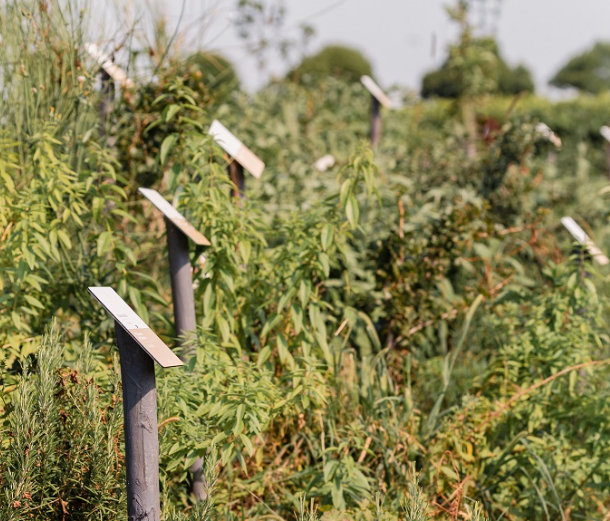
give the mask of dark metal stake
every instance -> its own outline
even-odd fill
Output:
[[[606,143],[606,152],[607,164],[609,180],[610,178],[610,142]]]
[[[157,401],[154,364],[153,360],[123,328],[119,323],[115,322],[116,339],[120,355],[123,395],[127,489],[128,521],[160,521],[159,476],[159,448],[157,422]]]
[[[237,197],[241,199],[245,198],[245,178],[243,165],[234,160],[228,165],[227,170],[230,178],[234,185],[234,186],[231,190],[231,194],[233,197]]]
[[[194,297],[192,278],[192,270],[190,262],[188,237],[176,226],[169,219],[165,218],[169,263],[174,310],[175,332],[181,345],[187,349],[183,353],[183,360],[189,358],[195,354],[193,341],[196,337],[196,323]]]
[[[115,82],[103,68],[100,70],[101,80],[101,88],[102,96],[99,109],[100,113],[100,123],[99,127],[100,137],[105,137],[108,124],[109,117],[113,110],[114,102],[116,95]]]
[[[376,146],[380,143],[381,137],[381,122],[380,103],[375,96],[371,96],[371,116],[370,139],[372,146]]]
[[[185,362],[196,354],[195,340],[196,336],[196,321],[192,275],[192,269],[190,261],[188,237],[175,225],[169,219],[165,218],[167,242],[174,312],[175,333],[184,349],[182,353],[182,358]],[[192,478],[191,491],[197,501],[207,498],[205,477],[203,471],[203,458],[198,458],[190,467]]]

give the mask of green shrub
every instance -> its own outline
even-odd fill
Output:
[[[210,98],[217,100],[221,100],[232,92],[240,89],[240,82],[238,77],[231,62],[221,55],[213,53],[198,52],[189,56],[185,61],[179,73],[184,79],[185,83],[193,92],[196,96],[196,100],[200,103]]]
[[[300,65],[288,74],[288,78],[298,82],[308,79],[308,81],[315,81],[330,76],[342,79],[346,81],[355,82],[359,80],[362,75],[372,75],[372,68],[370,63],[359,51],[345,46],[334,45],[325,47],[315,55],[305,58]]]

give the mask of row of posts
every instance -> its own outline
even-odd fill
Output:
[[[158,352],[142,339],[147,335],[155,335],[157,344],[162,342],[142,321],[134,327],[127,325],[120,317],[133,312],[135,320],[139,319],[131,309],[122,314],[118,310],[128,305],[109,288],[90,288],[91,292],[115,318],[115,334],[120,356],[123,393],[127,500],[128,520],[144,520],[157,521],[160,517],[159,480],[159,446],[157,424],[157,403],[154,361],[165,367],[177,366],[179,362],[164,364]],[[141,193],[150,199],[164,214],[174,314],[175,333],[182,348],[182,357],[187,360],[196,354],[196,321],[192,274],[189,252],[189,236],[177,223],[184,224],[185,219],[174,212],[164,211],[159,193],[146,189],[140,189]],[[235,160],[230,161],[227,168],[232,184],[232,195],[239,199],[244,197],[245,189],[244,165],[256,177],[260,177],[264,165],[216,121],[212,126],[219,129],[215,139]],[[381,105],[390,107],[388,99],[370,77],[363,77],[362,82],[371,93],[371,116],[370,139],[374,146],[379,144],[381,137]],[[116,67],[110,58],[97,55],[102,63],[102,84],[105,96],[102,105],[102,121],[106,120],[114,93],[111,77],[118,73],[122,86],[126,84],[126,75]],[[191,491],[196,501],[204,499],[207,493],[202,458],[198,458],[191,466],[192,482]],[[231,150],[234,140],[242,147]],[[198,245],[210,245],[204,238]],[[110,301],[103,296],[110,295],[107,290],[112,291]],[[242,156],[244,161],[236,160]]]
[[[154,361],[163,367],[172,367],[182,364],[157,337],[132,310],[126,310],[127,304],[109,288],[90,288],[91,292],[114,317],[116,340],[120,355],[123,392],[128,520],[160,520],[159,479],[159,448],[157,424],[157,405]],[[196,321],[192,274],[189,251],[189,237],[199,246],[208,246],[209,242],[176,211],[154,190],[139,189],[164,215],[174,313],[175,333],[182,348],[182,357],[187,360],[196,355]],[[264,165],[217,121],[211,126],[217,129],[218,135],[211,132],[217,141],[234,160],[230,161],[227,168],[232,184],[232,195],[238,199],[244,198],[245,189],[244,165],[255,177],[260,177]],[[373,146],[379,145],[381,138],[381,106],[392,108],[389,99],[370,77],[364,76],[361,81],[371,94],[370,140]],[[198,502],[206,497],[206,484],[203,469],[203,460],[199,457],[191,467],[193,496]],[[106,57],[102,65],[104,91],[113,97],[114,91],[109,88],[111,75],[116,74],[117,67]],[[608,142],[608,160],[610,176],[610,128],[604,126],[602,133]],[[102,108],[104,120],[107,116],[109,100],[105,98]],[[126,85],[126,76],[119,69],[120,83]],[[127,323],[125,317],[132,313],[134,322]],[[108,290],[115,294],[109,299],[104,299],[103,295],[109,295]]]

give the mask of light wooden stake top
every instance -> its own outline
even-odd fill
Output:
[[[190,239],[197,245],[208,246],[211,244],[208,239],[189,223],[183,215],[179,212],[160,194],[156,190],[144,188],[139,188],[138,191],[145,197],[169,220],[185,234]]]
[[[208,134],[212,136],[217,143],[234,159],[240,164],[256,178],[260,178],[265,167],[264,162],[259,158],[240,141],[225,127],[219,121],[215,120],[211,124]]]
[[[580,226],[576,223],[572,217],[562,217],[561,222],[570,233],[580,244],[585,246],[594,259],[601,265],[606,265],[610,263],[610,259],[599,249]]]
[[[111,287],[89,287],[88,290],[112,316],[121,326],[143,349],[157,364],[164,368],[182,366],[183,363],[171,350],[146,324],[124,300]]]
[[[603,125],[600,129],[600,133],[609,143],[610,141],[610,127]]]
[[[365,75],[360,78],[362,83],[366,88],[377,100],[380,104],[386,108],[390,109],[392,108],[392,104],[390,100],[383,90],[379,86],[369,75]]]
[[[134,82],[126,74],[123,70],[113,62],[110,56],[105,53],[94,43],[85,43],[84,47],[91,57],[95,59],[112,79],[116,81],[120,85],[127,88],[131,88],[134,86]]]
[[[539,122],[535,128],[538,133],[547,139],[557,148],[561,148],[562,144],[561,138],[554,132],[543,122]]]

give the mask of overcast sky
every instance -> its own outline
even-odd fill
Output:
[[[449,20],[443,6],[456,4],[455,0],[284,0],[288,14],[279,37],[294,38],[299,34],[298,27],[304,21],[313,26],[316,32],[308,50],[313,53],[328,43],[346,44],[358,48],[372,61],[376,78],[384,88],[398,83],[418,90],[422,75],[442,62],[448,44],[456,39],[456,25]],[[494,30],[505,58],[511,64],[523,63],[531,69],[539,90],[544,94],[547,81],[568,58],[592,45],[597,40],[610,40],[610,0],[473,0],[475,22],[485,21],[488,30]],[[233,9],[238,0],[184,0],[185,6],[180,27],[198,27],[190,44],[212,48],[228,56],[236,64],[244,85],[252,90],[265,83],[271,73],[282,74],[288,65],[277,56],[270,56],[268,69],[261,71],[254,58],[249,57],[231,22]],[[172,27],[177,23],[182,4],[182,0],[165,0],[165,10]],[[205,27],[194,21],[204,14]],[[265,0],[270,4],[278,0]]]

